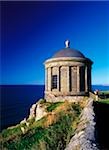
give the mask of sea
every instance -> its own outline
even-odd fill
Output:
[[[1,85],[0,88],[1,101],[0,106],[1,110],[0,121],[1,125],[0,126],[0,131],[10,126],[16,125],[18,123],[22,120],[29,115],[30,107],[39,100],[39,99],[44,97],[44,85]]]
[[[0,104],[0,131],[7,128],[7,127],[12,126],[17,124],[22,120],[29,115],[30,107],[40,99],[44,97],[44,85],[0,85],[0,99],[1,97]],[[93,85],[92,88],[93,91],[97,89],[100,91],[102,90],[104,91],[109,90],[109,86],[97,85]]]

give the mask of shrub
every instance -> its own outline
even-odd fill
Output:
[[[51,103],[51,105],[47,107],[47,111],[49,112],[53,111],[56,107],[60,106],[63,102],[57,102],[55,103]]]

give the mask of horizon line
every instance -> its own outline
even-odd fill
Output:
[[[46,85],[44,84],[0,84],[0,86],[11,85],[33,85],[33,86],[37,85],[41,86],[39,85]],[[92,84],[92,86],[95,85],[105,86],[109,86],[109,84]]]

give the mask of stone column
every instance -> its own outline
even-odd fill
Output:
[[[88,87],[88,91],[91,91],[91,67],[92,66],[88,65],[87,72],[88,76],[87,77]]]
[[[85,92],[88,92],[88,88],[87,75],[87,66],[85,66]]]
[[[67,70],[67,92],[70,92],[70,77],[69,73],[70,67],[68,65]]]
[[[48,77],[47,79],[48,83],[47,81],[48,85],[47,83],[48,89],[47,87],[48,91],[51,91],[51,81],[52,73],[52,69],[53,68],[49,67],[47,73],[48,71],[48,76],[46,77]]]
[[[69,90],[68,85],[68,66],[62,66],[61,69],[60,81],[61,87],[61,92],[65,92],[64,93],[68,92],[68,88]]]
[[[60,69],[61,68],[57,67],[57,78],[58,76],[57,81],[57,90],[60,91]]]
[[[89,85],[89,89],[91,92],[92,88],[91,86],[92,80],[91,73],[92,67],[91,65],[89,68],[89,74],[90,72],[89,78],[90,76]]]
[[[79,72],[80,67],[78,65],[77,68],[77,92],[80,92],[80,70]]]
[[[49,69],[45,68],[45,91],[48,91],[48,70]]]

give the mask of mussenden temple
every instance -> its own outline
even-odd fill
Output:
[[[91,67],[93,63],[90,59],[85,57],[81,52],[72,48],[70,48],[70,41],[66,40],[65,43],[65,48],[61,49],[56,53],[53,56],[53,57],[45,61],[45,97],[46,101],[53,102],[61,101],[67,100],[72,101],[72,96],[74,100],[75,99],[79,100],[79,98],[81,98],[85,96],[88,96],[90,91],[91,91]]]

